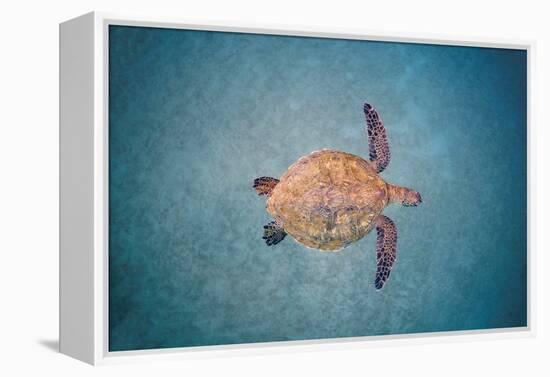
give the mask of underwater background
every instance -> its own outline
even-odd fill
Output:
[[[516,327],[527,326],[527,52],[518,50],[227,33],[118,26],[109,27],[109,351],[176,347]],[[395,222],[398,232],[398,259],[383,290],[375,290],[375,231],[338,253],[325,253],[303,247],[290,237],[270,248],[262,241],[263,225],[272,220],[265,210],[266,197],[258,197],[251,184],[259,176],[280,177],[301,155],[326,147],[369,157],[362,106],[366,100],[378,110],[387,130],[392,156],[389,166],[381,175],[386,181],[418,190],[424,202],[416,209],[392,205],[383,212]]]

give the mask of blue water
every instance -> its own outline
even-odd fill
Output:
[[[526,326],[527,319],[526,260],[526,52],[514,50],[223,33],[115,26],[110,27],[109,143],[110,163],[109,198],[109,345],[110,351],[190,346]],[[303,247],[290,237],[274,247],[267,247],[262,239],[262,226],[272,220],[265,210],[265,198],[257,196],[250,184],[258,176],[280,177],[297,158],[319,148],[333,148],[369,158],[362,106],[365,99],[376,107],[385,123],[393,157],[383,176],[386,181],[414,188],[422,194],[423,202],[418,208],[388,207],[384,213],[395,221],[398,229],[398,260],[383,291],[374,289],[376,235],[372,233],[338,253],[323,253]]]

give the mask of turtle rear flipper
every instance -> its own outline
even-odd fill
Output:
[[[397,240],[397,231],[394,222],[384,215],[380,215],[376,221],[377,239],[376,248],[377,268],[375,282],[376,289],[381,289],[389,278],[392,267],[396,260]]]
[[[254,182],[253,186],[256,190],[259,196],[260,195],[265,195],[269,196],[270,195],[272,191],[279,182],[279,180],[271,177],[259,177],[254,180]]]
[[[364,103],[364,111],[366,119],[366,128],[368,136],[370,161],[376,165],[376,169],[378,173],[382,172],[387,166],[390,160],[390,151],[385,129],[381,119],[374,107],[367,103]]]
[[[263,238],[268,246],[276,245],[280,242],[286,237],[286,233],[280,225],[273,221],[264,226],[264,233]]]

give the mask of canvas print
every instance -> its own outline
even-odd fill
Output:
[[[109,26],[108,84],[109,175],[108,322],[109,351],[120,351],[301,340],[342,339],[369,336],[518,328],[527,326],[527,54],[523,50],[221,32],[113,25]]]

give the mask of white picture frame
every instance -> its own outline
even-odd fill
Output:
[[[179,359],[244,354],[284,353],[299,350],[322,350],[426,342],[469,341],[474,340],[534,336],[533,272],[534,254],[528,241],[528,285],[527,326],[522,328],[447,332],[426,334],[394,335],[284,342],[112,352],[108,351],[108,177],[108,60],[108,29],[110,25],[127,25],[148,27],[249,33],[397,42],[423,43],[447,45],[520,49],[527,51],[528,73],[528,209],[528,240],[530,240],[533,218],[531,207],[532,188],[530,183],[533,130],[531,123],[531,77],[534,45],[532,41],[493,40],[472,38],[453,38],[429,35],[366,32],[362,30],[328,29],[302,26],[258,25],[223,22],[214,24],[168,18],[151,18],[108,13],[92,12],[60,24],[60,352],[91,364],[108,364],[141,360]]]

